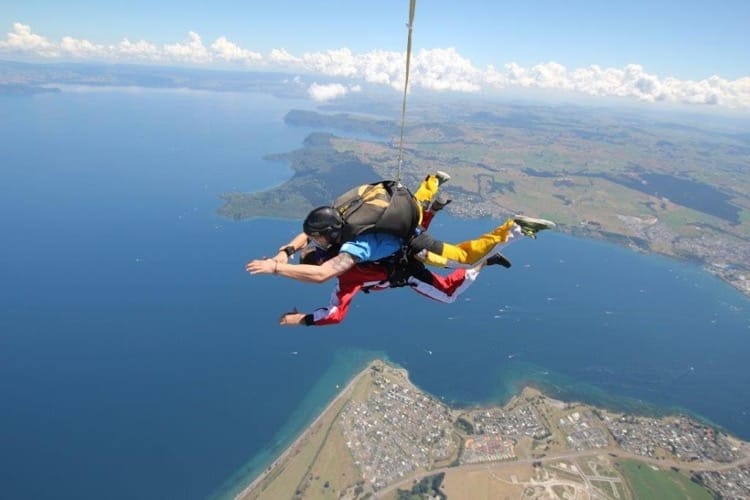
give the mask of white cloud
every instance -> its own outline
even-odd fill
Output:
[[[551,62],[549,63],[536,65],[532,67],[529,73],[536,84],[541,88],[560,89],[567,89],[571,87],[568,81],[566,68],[562,65],[555,62]]]
[[[308,89],[308,94],[314,101],[326,101],[338,98],[343,96],[350,92],[348,88],[340,84],[327,84],[325,85],[314,82]]]
[[[358,60],[354,57],[349,49],[345,49],[331,50],[321,53],[307,53],[302,56],[302,63],[311,71],[333,76],[350,77],[358,77],[360,65]]]
[[[200,37],[197,33],[190,31],[188,35],[189,40],[185,43],[168,44],[164,46],[163,50],[168,59],[178,62],[201,63],[206,63],[212,60],[211,56],[203,44]]]
[[[395,52],[376,50],[360,56],[361,66],[360,74],[362,79],[369,83],[387,85],[397,88],[403,89],[403,77],[405,69],[405,55]]]
[[[105,57],[111,52],[105,47],[100,45],[96,45],[86,40],[80,40],[67,36],[62,39],[60,45],[60,49],[62,53],[71,57],[80,59]]]
[[[410,75],[411,84],[434,90],[445,91],[475,92],[482,89],[478,81],[480,71],[473,67],[470,61],[460,56],[454,48],[446,49],[421,50],[412,61],[412,66],[415,75]]]
[[[0,50],[12,52],[31,52],[44,57],[56,57],[59,53],[55,45],[50,42],[44,37],[31,33],[31,27],[17,22],[13,24],[13,31],[9,33],[6,41],[0,41]]]
[[[750,108],[750,76],[733,81],[729,81],[716,76],[700,81],[686,81],[670,78],[661,79],[656,75],[648,73],[640,65],[632,64],[622,68],[602,68],[596,65],[571,71],[556,62],[548,62],[526,69],[514,63],[506,64],[503,74],[490,67],[483,75],[483,81],[488,87],[503,88],[514,86],[529,88],[549,89],[573,91],[595,97],[620,97],[634,99],[645,102],[667,102],[691,104],[717,105],[735,108]]]
[[[300,59],[290,54],[289,52],[282,48],[283,49],[274,49],[270,52],[269,59],[271,63],[277,64],[281,66],[290,65],[298,65],[301,61]]]
[[[249,63],[262,60],[262,55],[239,47],[222,36],[212,43],[211,49],[218,58],[228,61],[245,62]]]
[[[750,109],[750,76],[730,81],[715,75],[699,81],[664,78],[647,71],[637,63],[620,68],[605,68],[595,65],[583,68],[569,69],[553,60],[530,67],[523,67],[513,62],[500,66],[476,67],[454,48],[426,49],[411,55],[410,88],[421,88],[437,91],[472,92],[518,88],[570,91],[596,97],[615,96],[647,102],[668,102]],[[32,32],[30,26],[16,22],[5,40],[0,40],[0,55],[9,54],[25,57],[63,58],[117,61],[121,60],[179,64],[183,63],[211,65],[226,62],[240,63],[249,67],[301,73],[316,73],[344,80],[343,84],[331,85],[314,84],[308,91],[315,100],[329,100],[361,89],[359,82],[388,86],[398,91],[404,90],[405,53],[378,50],[356,55],[346,48],[295,55],[282,48],[271,50],[267,56],[242,47],[222,36],[206,47],[197,33],[191,31],[183,42],[159,46],[144,40],[134,42],[124,39],[116,45],[109,46],[67,36],[57,43]]]
[[[127,60],[130,59],[155,62],[161,60],[161,53],[156,45],[147,42],[143,40],[133,43],[126,38],[116,46],[116,52],[123,58]]]

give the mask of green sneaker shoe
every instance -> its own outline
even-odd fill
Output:
[[[520,227],[523,234],[531,238],[536,238],[536,233],[542,230],[551,229],[557,225],[553,222],[545,219],[522,216],[516,216],[513,221]]]

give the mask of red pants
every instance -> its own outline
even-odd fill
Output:
[[[340,276],[327,306],[315,310],[306,316],[305,321],[307,325],[321,326],[340,323],[345,317],[355,295],[362,289],[379,291],[392,287],[388,281],[388,273],[385,266],[376,264],[361,264],[354,267]],[[456,269],[445,277],[423,268],[423,272],[418,272],[408,278],[406,286],[426,297],[445,303],[452,302],[475,281],[479,273],[478,269]]]

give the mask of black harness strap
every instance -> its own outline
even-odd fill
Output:
[[[388,282],[391,288],[405,287],[409,285],[408,281],[410,277],[423,275],[424,271],[426,270],[425,266],[422,262],[417,260],[407,244],[405,244],[400,251],[389,258],[378,262],[386,267],[388,274],[388,278],[380,283],[381,284]]]

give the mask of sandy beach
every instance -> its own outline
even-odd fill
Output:
[[[340,400],[350,394],[352,389],[361,378],[370,371],[371,364],[354,376],[347,384],[329,403],[326,407],[306,429],[266,468],[246,487],[237,495],[235,496],[235,500],[240,500],[245,498],[269,475],[278,467],[283,466],[290,455],[308,436]]]

